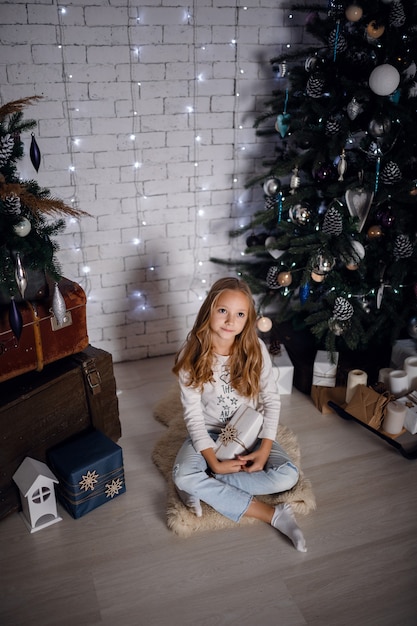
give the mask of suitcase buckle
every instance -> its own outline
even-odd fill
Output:
[[[95,365],[94,359],[91,359],[83,363],[84,372],[89,386],[91,391],[93,395],[95,395],[101,392],[101,378],[100,374]]]
[[[61,324],[59,324],[57,319],[53,313],[50,319],[51,321],[52,331],[57,331],[64,328],[72,325],[72,316],[71,311],[67,310]]]

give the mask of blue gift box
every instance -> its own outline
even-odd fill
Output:
[[[48,452],[48,464],[58,479],[57,494],[58,499],[70,514],[75,518],[79,518],[100,506],[120,495],[126,491],[124,475],[122,448],[98,430],[94,430],[81,435],[55,447]]]

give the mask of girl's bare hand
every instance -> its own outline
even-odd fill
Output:
[[[228,474],[240,472],[244,468],[246,464],[246,460],[243,458],[237,458],[235,459],[219,461],[213,469],[214,473],[219,474]]]

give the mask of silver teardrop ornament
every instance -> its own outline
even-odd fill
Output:
[[[20,257],[20,253],[16,253],[15,279],[20,293],[23,300],[27,284],[27,279],[26,272],[23,265]]]

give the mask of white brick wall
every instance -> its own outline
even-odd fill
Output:
[[[23,179],[34,179],[68,203],[74,202],[92,215],[79,221],[67,220],[66,232],[59,237],[59,258],[66,276],[84,286],[88,296],[88,330],[91,343],[112,353],[115,361],[175,353],[189,329],[209,284],[229,271],[209,261],[210,257],[237,257],[245,245],[245,238],[230,241],[227,233],[249,219],[251,212],[263,206],[262,189],[244,190],[245,181],[261,168],[261,156],[271,151],[265,139],[257,138],[252,125],[265,97],[269,97],[275,85],[269,60],[289,42],[299,43],[303,30],[294,26],[280,0],[249,0],[245,5],[238,0],[71,0],[64,2],[29,0],[0,0],[0,103],[36,94],[44,99],[25,110],[25,117],[38,121],[35,135],[43,157],[38,175],[28,159],[30,136],[24,137],[26,154],[20,169]]]

